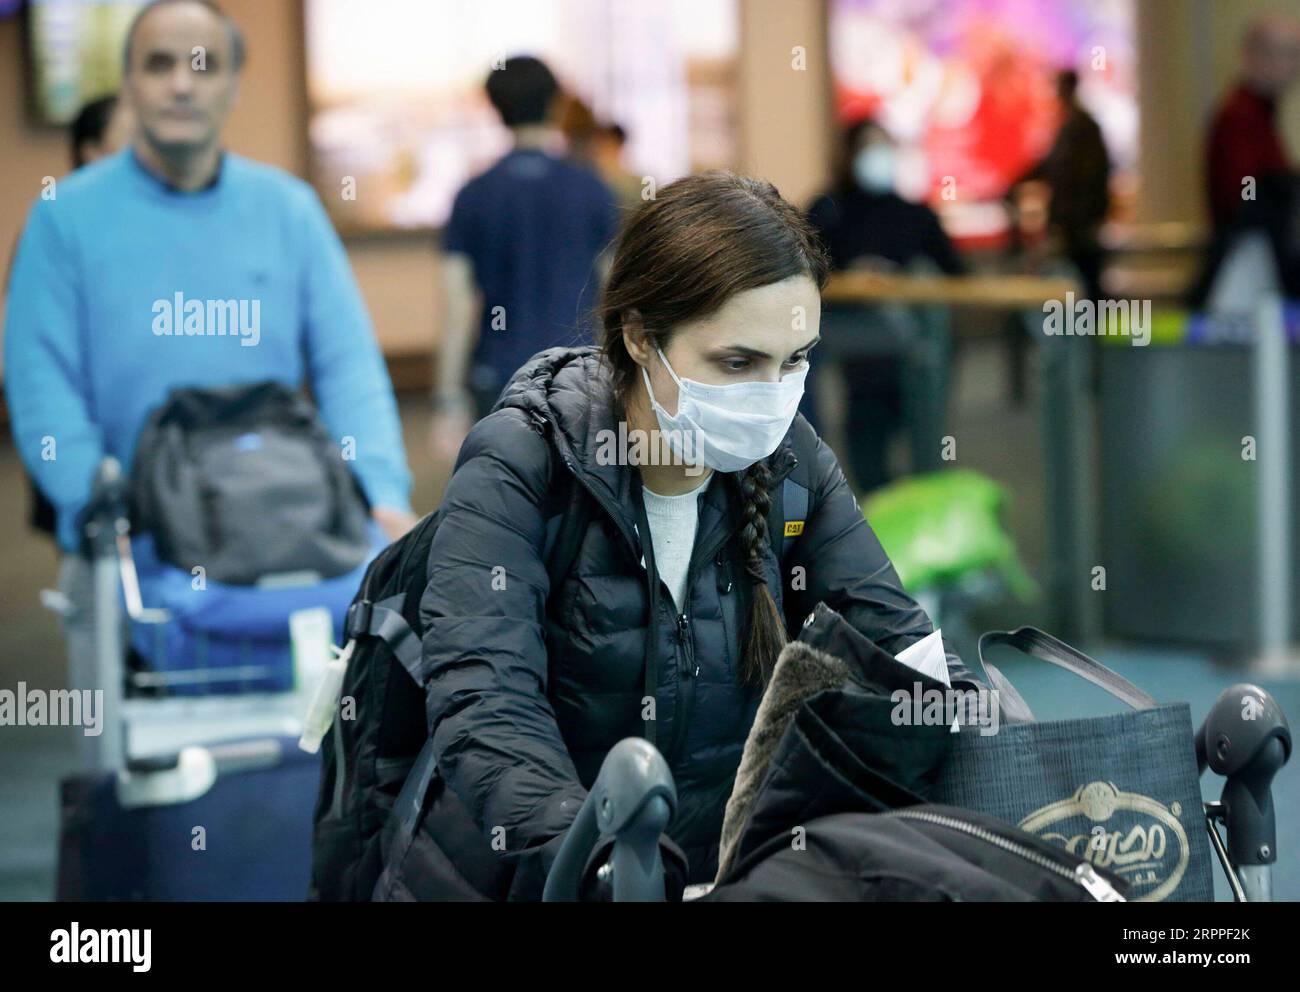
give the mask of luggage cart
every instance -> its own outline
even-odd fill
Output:
[[[126,480],[116,460],[108,458],[99,467],[85,524],[86,548],[93,577],[93,658],[84,675],[103,696],[104,728],[100,736],[89,739],[84,771],[61,782],[62,822],[56,899],[94,900],[304,899],[310,878],[311,815],[319,784],[319,760],[297,748],[306,705],[302,685],[290,691],[167,695],[172,687],[259,680],[272,674],[265,666],[167,671],[140,670],[128,664],[128,624],[159,628],[171,621],[168,611],[145,606],[131,546]],[[54,593],[45,595],[46,605],[65,615],[79,606]],[[112,849],[113,858],[97,856]]]

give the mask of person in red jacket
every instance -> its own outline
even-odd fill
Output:
[[[1212,121],[1207,138],[1207,188],[1212,222],[1219,230],[1235,221],[1243,200],[1252,196],[1252,189],[1262,177],[1287,173],[1291,167],[1276,122],[1276,105],[1300,73],[1300,21],[1279,13],[1270,13],[1251,21],[1243,40],[1241,80],[1221,104]],[[1245,184],[1247,177],[1255,181]]]

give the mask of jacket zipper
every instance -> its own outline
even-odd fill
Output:
[[[693,640],[689,617],[683,612],[677,616],[678,660],[678,680],[677,701],[672,738],[666,758],[670,767],[675,767],[680,758],[694,706],[695,687],[699,669],[695,659]]]
[[[699,668],[695,660],[693,640],[693,635],[690,629],[690,623],[688,615],[684,613],[677,616],[677,625],[678,639],[682,649],[679,661],[679,673],[684,676],[696,678],[699,674]]]
[[[1083,861],[1072,870],[1053,861],[1039,852],[983,828],[958,819],[924,811],[904,809],[885,812],[884,816],[928,822],[966,833],[1018,856],[1061,877],[1072,881],[1081,886],[1098,902],[1123,902],[1128,901],[1109,882],[1095,871],[1090,863]]]
[[[677,712],[674,717],[673,735],[667,758],[670,767],[676,766],[681,759],[686,737],[686,733],[694,707],[696,678],[700,670],[695,658],[693,638],[688,614],[682,613],[677,617],[677,628],[680,652],[678,669],[679,677]],[[727,530],[706,552],[693,556],[688,569],[685,586],[689,595],[697,565],[718,555],[735,534],[735,530]],[[772,487],[780,485],[799,463],[791,456],[789,465],[772,479]],[[730,589],[730,577],[726,586]],[[778,560],[778,573],[781,566]]]
[[[679,646],[678,670],[679,674],[678,697],[671,744],[667,757],[670,767],[674,766],[680,759],[694,706],[696,680],[700,671],[695,654],[693,634],[688,613],[682,612],[677,617],[677,631]],[[685,585],[688,601],[697,564],[718,554],[735,533],[727,530],[721,539],[717,541],[705,553],[693,557],[688,569]]]

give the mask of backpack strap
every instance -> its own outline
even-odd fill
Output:
[[[809,483],[815,463],[817,438],[811,427],[797,418],[791,436],[791,444],[798,464],[783,481],[780,489],[772,494],[768,529],[773,551],[783,566],[798,539],[804,532],[814,510],[814,501]]]
[[[433,737],[425,740],[392,808],[392,815],[396,821],[396,832],[391,846],[383,858],[384,867],[370,897],[374,901],[391,898],[394,876],[400,870],[406,855],[413,843],[431,781],[437,767]]]
[[[401,593],[373,603],[363,599],[355,601],[349,607],[345,621],[344,634],[345,639],[353,639],[363,635],[370,635],[383,640],[402,666],[413,679],[419,682],[419,667],[421,659],[421,643],[403,616],[402,611],[406,595]]]
[[[782,483],[782,508],[783,516],[781,556],[783,560],[787,557],[795,541],[804,531],[809,514],[811,501],[809,489],[788,477]]]

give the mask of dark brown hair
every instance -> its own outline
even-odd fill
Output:
[[[737,294],[805,274],[822,289],[828,272],[827,258],[817,236],[800,211],[783,199],[771,183],[726,172],[708,172],[673,181],[634,211],[619,234],[599,314],[603,330],[602,349],[612,371],[616,408],[623,413],[639,368],[625,347],[622,327],[627,316],[638,316],[651,342],[665,349],[675,326],[711,315]],[[766,683],[786,638],[785,627],[761,568],[761,549],[767,541],[770,474],[766,461],[759,461],[738,475],[745,519],[741,537],[748,574],[754,586],[753,602],[741,669],[745,680]]]

